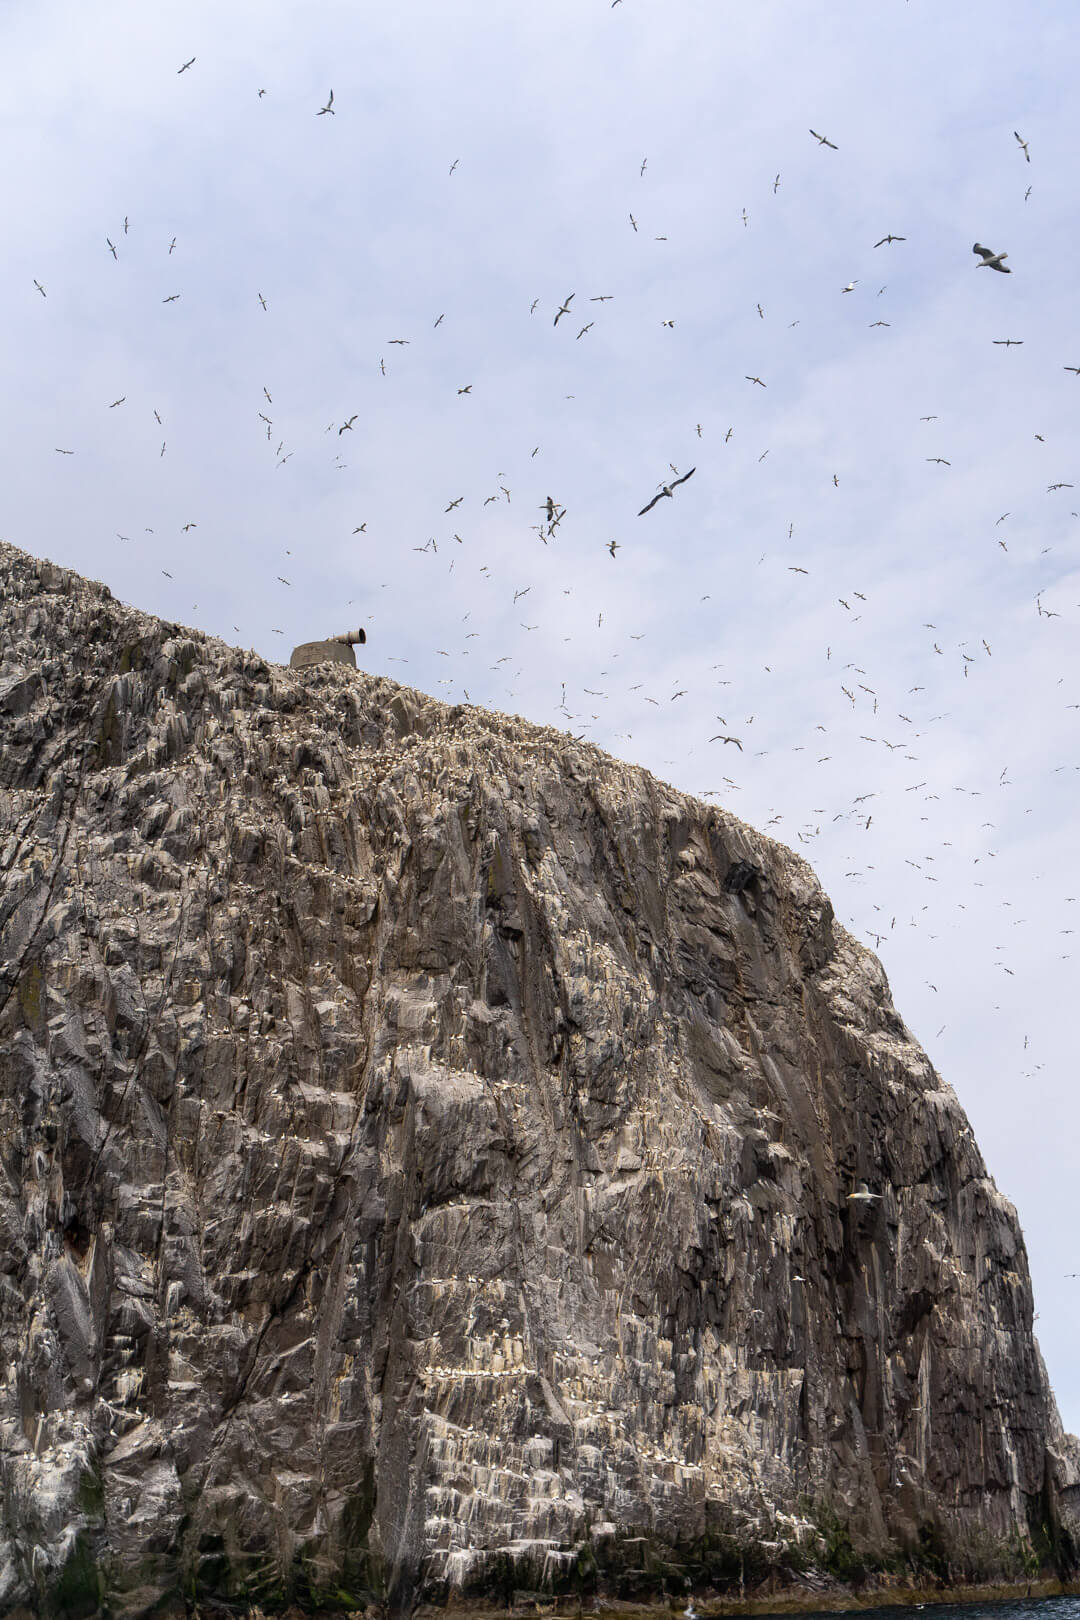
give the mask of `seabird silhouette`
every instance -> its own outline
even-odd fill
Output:
[[[981,256],[982,263],[979,267],[988,267],[1003,273],[1011,273],[1010,269],[1002,261],[1008,257],[1007,253],[996,253],[976,242],[973,247],[972,252]]]
[[[637,515],[643,515],[652,509],[660,499],[666,497],[671,498],[675,487],[688,480],[697,469],[692,467],[685,475],[672,481],[671,485],[664,485],[661,489]]]

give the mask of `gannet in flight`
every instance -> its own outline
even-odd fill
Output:
[[[685,475],[672,481],[671,485],[664,485],[661,489],[637,515],[644,515],[654,507],[661,498],[667,497],[671,498],[673,494],[673,489],[690,478],[697,469],[692,467]]]
[[[973,253],[980,255],[983,263],[979,267],[988,267],[1003,273],[1011,273],[1011,271],[1002,261],[1008,257],[1008,253],[997,253],[977,243],[972,248]]]

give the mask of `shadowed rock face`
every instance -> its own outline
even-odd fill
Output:
[[[115,1612],[140,1613],[169,1592],[411,1601],[545,1584],[646,1595],[744,1571],[931,1555],[953,1572],[1008,1573],[1030,1539],[1045,1560],[1067,1547],[1080,1478],[1034,1342],[1028,1265],[1015,1213],[992,1184],[959,1105],[895,1013],[880,964],[845,933],[806,863],[734,819],[554,731],[428,698],[334,664],[294,673],[122,606],[103,588],[0,545],[0,1336],[0,1605],[89,1601],[107,1582]],[[881,1199],[848,1202],[859,1180]]]

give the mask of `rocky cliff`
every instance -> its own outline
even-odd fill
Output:
[[[425,696],[335,664],[296,673],[119,604],[105,588],[0,546],[0,1481],[0,1610],[137,1613],[206,1598],[351,1606],[502,1599],[517,1588],[647,1599],[757,1579],[884,1569],[1001,1575],[1069,1561],[1080,1493],[1075,1443],[1062,1434],[1035,1341],[1025,1250],[1014,1211],[993,1185],[957,1101],[895,1013],[880,963],[843,931],[806,863],[732,817],[560,733]]]

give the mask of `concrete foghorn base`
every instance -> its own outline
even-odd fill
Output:
[[[293,650],[290,660],[290,668],[301,669],[328,662],[336,662],[357,668],[353,647],[339,640],[328,640],[300,644]]]

